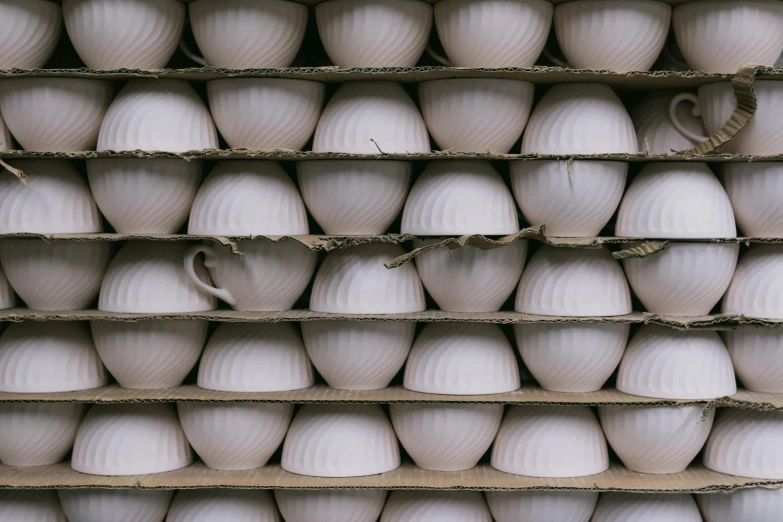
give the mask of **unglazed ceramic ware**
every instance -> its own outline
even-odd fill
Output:
[[[48,242],[38,239],[9,239],[0,242],[0,262],[11,286],[30,309],[37,310],[79,310],[88,308],[98,295],[105,272],[110,260],[112,247],[109,243],[98,241],[52,241]]]
[[[418,392],[454,395],[472,395],[502,393],[520,388],[520,376],[512,346],[499,326],[491,324],[447,322],[426,324],[414,343],[405,368],[403,385],[407,389]]]
[[[504,154],[509,152],[522,134],[532,108],[535,84],[518,80],[485,78],[456,78],[427,81],[418,84],[418,94],[424,120],[439,149],[455,152],[467,152]]]
[[[313,152],[339,152],[364,154],[393,153],[427,153],[431,150],[426,126],[418,109],[410,97],[399,83],[374,81],[342,83],[327,104],[316,127],[312,148]]]
[[[783,334],[777,329],[746,326],[742,326],[724,333],[726,345],[732,360],[735,373],[746,389],[753,391],[773,393],[783,393]]]
[[[503,415],[503,405],[497,404],[390,404],[391,420],[398,438],[405,449],[419,468],[438,471],[457,471],[473,468],[490,447],[499,428]]]
[[[698,507],[691,494],[642,494],[621,492],[623,493],[602,493],[599,499],[591,522],[666,522],[670,521],[685,522],[703,522]]]
[[[315,9],[316,20],[321,41],[332,62],[341,68],[412,67],[416,65],[428,41],[432,24],[432,6],[427,2],[415,0],[331,0],[317,5]]]
[[[599,423],[592,411],[587,407],[529,406],[510,406],[500,428],[491,454],[491,467],[512,474],[540,477],[576,477],[592,475],[605,471],[609,466],[607,445]]]
[[[514,161],[510,163],[511,182],[514,195],[527,222],[534,225],[545,224],[548,237],[597,237],[614,214],[621,200],[627,176],[628,164],[624,162],[606,161],[578,161],[544,160],[540,161]]]
[[[58,3],[46,0],[4,0],[0,6],[0,32],[3,36],[0,46],[0,69],[22,68],[26,69],[43,67],[54,51],[60,38],[62,27],[62,19],[61,8]]]
[[[630,328],[630,324],[573,324],[561,323],[559,324],[518,324],[514,326],[517,347],[526,367],[544,389],[562,392],[590,392],[599,390],[613,373],[621,359],[627,343]]]
[[[201,186],[193,204],[188,225],[188,233],[198,235],[304,235],[309,233],[306,208],[292,180],[277,162],[241,160],[237,161],[226,161],[218,163]]]
[[[283,446],[281,465],[284,470],[297,474],[324,477],[344,477],[374,475],[395,469],[401,465],[398,443],[392,425],[380,406],[368,404],[343,404],[339,405],[303,405],[294,418]]]
[[[775,489],[753,488],[740,490],[729,494],[711,494],[697,495],[696,497],[706,522],[733,522],[737,520],[747,522],[776,522],[783,508],[783,490]]]
[[[733,208],[735,217],[740,229],[745,236],[752,237],[783,237],[783,208],[779,203],[783,189],[783,164],[776,162],[760,162],[756,163],[729,163],[723,164],[719,167],[722,180]]]
[[[255,68],[283,68],[291,65],[302,43],[306,29],[308,12],[306,6],[292,1],[272,0],[261,2],[254,0],[197,0],[189,4],[189,15],[195,39],[204,59],[188,51],[188,56],[202,65],[216,67],[236,69]]]
[[[447,65],[458,67],[490,67],[494,68],[517,67],[528,67],[534,65],[543,49],[551,27],[553,8],[551,2],[540,0],[447,0],[436,3],[434,10],[434,19],[440,41],[449,59],[437,58]]]
[[[646,406],[600,406],[599,416],[603,430],[609,444],[627,468],[640,473],[663,474],[679,473],[685,470],[702,448],[708,437],[714,420],[714,408],[702,421],[703,405],[681,406],[670,406],[654,407]]]
[[[413,341],[416,324],[411,322],[381,322],[331,321],[307,321],[301,323],[302,334],[307,352],[318,372],[331,388],[351,390],[369,390],[386,388],[405,363]]]
[[[717,333],[713,331],[679,331],[658,325],[644,325],[632,338],[620,363],[616,386],[619,391],[635,395],[665,399],[715,399],[736,393],[736,384],[731,358]]]
[[[104,522],[108,520],[115,522],[163,522],[165,518],[174,492],[169,490],[100,489],[61,489],[57,491],[63,509],[69,520],[76,522]]]
[[[675,93],[671,91],[655,91],[646,94],[631,108],[630,113],[636,132],[639,151],[651,154],[671,154],[677,151],[690,150],[701,142],[682,135],[673,125],[668,115],[669,105]],[[707,132],[700,116],[693,115],[691,110],[684,104],[679,104],[676,111],[677,118],[686,129],[695,135],[704,136]]]
[[[68,522],[59,502],[56,492],[51,490],[5,490],[0,493],[0,519],[16,522]]]
[[[0,270],[0,309],[12,308],[17,305],[17,300],[14,291],[2,270]],[[0,254],[2,251],[0,248]]]
[[[324,102],[325,84],[308,80],[273,78],[230,78],[206,82],[210,109],[218,130],[231,148],[245,148],[255,150],[273,150],[280,149],[301,150],[310,139],[318,122]]]
[[[0,460],[4,465],[17,467],[50,465],[60,462],[72,448],[79,425],[86,409],[85,405],[78,403],[5,403],[0,406]]]
[[[470,491],[451,492],[447,491],[392,491],[389,496],[379,522],[492,522],[492,518],[486,503],[480,492]]]
[[[293,404],[223,403],[202,403],[178,402],[177,407],[182,427],[192,447],[208,467],[223,470],[242,470],[258,468],[264,466],[283,441],[290,422],[293,411]]]
[[[8,79],[0,81],[0,110],[11,133],[23,149],[41,152],[73,152],[95,150],[102,121],[112,99],[113,87],[111,82],[93,79],[40,77]]]
[[[180,426],[175,407],[170,404],[131,404],[93,405],[85,417],[77,435],[71,460],[71,467],[76,471],[87,474],[119,476],[158,473],[179,469],[192,463],[192,451]]]
[[[207,337],[208,323],[204,321],[157,320],[138,322],[99,321],[91,321],[92,336],[99,355],[108,370],[122,387],[134,389],[162,389],[175,387],[181,384],[193,368],[201,355]]]
[[[516,297],[515,310],[523,313],[556,316],[603,316],[626,315],[632,312],[630,291],[625,277],[619,264],[605,247],[598,249],[582,249],[541,246],[533,256],[523,273]]]
[[[280,522],[279,516],[272,495],[269,491],[222,489],[211,489],[209,490],[182,490],[178,491],[172,502],[166,521],[171,522]]]
[[[387,314],[425,311],[426,307],[423,288],[414,264],[408,263],[392,270],[386,269],[384,264],[405,253],[401,246],[388,243],[369,243],[333,251],[327,254],[314,279],[310,300],[310,309],[317,312],[359,314]]]
[[[123,234],[172,234],[178,232],[187,219],[203,177],[203,167],[200,161],[185,161],[177,159],[154,158],[150,159],[130,158],[100,158],[86,161],[90,189],[99,208],[116,232]]]
[[[549,520],[561,522],[589,522],[598,498],[598,492],[566,491],[489,491],[484,494],[495,522],[517,522],[521,520]]]
[[[638,149],[635,130],[630,115],[618,97],[608,85],[592,83],[567,83],[552,86],[537,104],[530,117],[522,142],[521,153],[561,154],[635,153]]]
[[[722,312],[740,314],[747,316],[770,319],[783,319],[783,245],[771,245],[753,244],[743,256],[737,266],[731,283],[723,299]]]
[[[81,59],[90,69],[155,69],[165,67],[175,50],[180,39],[185,21],[186,6],[175,0],[128,0],[120,2],[109,0],[63,0],[63,17],[69,37]]]
[[[76,391],[99,387],[108,384],[108,376],[96,351],[87,326],[79,322],[23,322],[10,324],[0,337],[0,391],[35,393]]]
[[[286,522],[311,522],[315,520],[322,522],[377,522],[383,508],[387,494],[385,490],[362,489],[340,490],[327,489],[311,490],[277,489],[274,493],[278,508]]]
[[[302,196],[310,213],[327,235],[379,235],[384,234],[403,208],[408,193],[413,166],[412,162],[388,160],[314,160],[296,162],[297,177]]]
[[[101,287],[98,305],[99,310],[115,312],[140,313],[171,313],[203,311],[217,309],[217,302],[215,298],[201,290],[187,275],[183,261],[186,251],[190,248],[187,243],[175,242],[154,242],[128,241],[118,252],[110,264]],[[207,270],[202,263],[194,263],[194,267],[202,281],[210,282]]]
[[[401,229],[402,234],[427,235],[463,235],[470,234],[503,235],[515,233],[520,229],[513,197],[500,175],[487,160],[444,160],[429,163],[413,185],[403,211]]]
[[[417,270],[426,289],[442,310],[462,312],[497,312],[516,288],[523,270],[528,248],[527,240],[518,240],[511,244],[498,248],[484,250],[468,245],[453,249],[443,247],[420,252],[415,258]],[[421,241],[414,241],[414,247],[417,248],[439,242],[438,238]]]
[[[773,66],[783,50],[783,36],[778,29],[783,22],[783,5],[773,0],[752,0],[748,1],[726,0],[703,0],[687,5],[681,5],[674,8],[672,22],[678,45],[684,57],[691,69],[714,73],[735,73],[744,64],[750,63]]]
[[[101,125],[97,149],[113,151],[136,150],[179,152],[218,148],[218,136],[210,112],[196,92],[186,81],[167,79],[139,79],[129,81],[111,104]]]
[[[2,117],[0,114],[0,150],[13,150],[14,148],[13,140],[9,130]]]
[[[777,411],[767,412],[730,408],[721,410],[718,414],[704,452],[704,466],[714,471],[736,476],[763,479],[783,479],[783,449],[779,442],[783,436],[783,414]]]
[[[223,323],[218,326],[208,342],[200,363],[197,383],[200,388],[222,391],[249,392],[264,392],[292,390],[306,388],[315,384],[312,368],[298,332],[290,323]]]

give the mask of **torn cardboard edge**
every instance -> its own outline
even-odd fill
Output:
[[[272,464],[261,468],[239,471],[211,470],[200,461],[178,470],[157,474],[113,477],[82,474],[71,469],[69,461],[53,465],[25,468],[0,466],[0,489],[75,489],[79,488],[164,489],[234,488],[239,489],[396,489],[501,491],[524,490],[553,491],[616,491],[658,493],[698,493],[729,492],[741,489],[760,487],[777,489],[783,486],[783,480],[747,478],[732,476],[712,471],[699,464],[694,464],[681,473],[662,475],[643,474],[631,471],[616,463],[612,463],[607,471],[592,476],[569,478],[542,478],[514,475],[496,470],[485,463],[464,471],[442,472],[425,470],[405,461],[399,468],[382,474],[360,477],[328,478],[297,475],[283,470],[279,464]]]

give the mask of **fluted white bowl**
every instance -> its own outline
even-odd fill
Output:
[[[54,51],[60,38],[62,27],[62,14],[60,5],[56,2],[45,0],[4,0],[0,6],[0,34],[4,34],[0,47],[0,69],[21,68],[27,69],[43,67]]]
[[[776,522],[783,508],[783,489],[752,488],[735,491],[729,494],[703,494],[696,497],[706,522],[732,522],[736,521],[753,522]]]
[[[14,291],[2,270],[0,270],[0,309],[12,308],[16,306],[17,300]],[[0,247],[0,256],[2,251]]]
[[[58,499],[56,491],[50,490],[42,490],[8,490],[0,491],[0,519],[16,522],[68,522]]]
[[[0,150],[12,150],[16,147],[14,147],[13,139],[8,128],[0,113]]]
[[[783,164],[776,162],[759,162],[757,163],[729,163],[723,164],[719,167],[724,186],[732,205],[735,217],[740,229],[746,237],[783,237],[783,209],[778,203],[783,194]]]
[[[311,365],[299,334],[290,323],[221,323],[208,341],[199,365],[198,386],[202,388],[221,391],[260,392],[291,390],[306,388],[314,384],[314,377]]]
[[[492,467],[501,471],[521,475],[543,477],[576,477],[592,475],[605,471],[609,466],[607,445],[599,423],[592,411],[588,407],[534,406],[511,406],[502,423],[492,450],[491,461]]]
[[[496,522],[517,522],[521,520],[550,520],[560,522],[589,522],[598,498],[598,492],[568,491],[486,491],[485,496],[491,512]]]
[[[632,338],[619,365],[616,387],[620,391],[635,395],[667,399],[715,399],[736,393],[736,382],[731,359],[725,346],[715,331],[679,331],[658,325],[644,325]]]
[[[331,489],[307,490],[277,489],[274,493],[278,507],[283,517],[286,522],[311,522],[315,520],[322,522],[377,522],[383,508],[388,493],[384,490],[365,489],[335,490]]]
[[[623,522],[627,521],[642,522],[666,522],[670,521],[687,522],[703,522],[698,507],[691,494],[644,494],[624,492],[620,493],[601,493],[591,522]]]
[[[99,321],[91,321],[91,330],[96,349],[107,369],[122,387],[134,389],[162,389],[175,387],[181,384],[196,364],[203,350],[209,325],[206,321],[193,321],[161,320],[137,322]]]
[[[79,322],[22,322],[10,324],[0,337],[0,391],[36,393],[77,391],[99,387],[108,384],[108,376],[96,351],[87,326]]]
[[[104,522],[108,520],[115,522],[164,522],[174,492],[170,490],[98,489],[61,489],[57,491],[64,511],[69,520],[75,522]]]
[[[472,395],[502,393],[520,388],[520,376],[512,346],[498,325],[475,323],[428,323],[422,330],[414,343],[405,368],[403,386],[408,389],[416,392],[456,395]]]
[[[313,152],[338,152],[368,154],[389,153],[427,153],[431,152],[428,134],[424,121],[415,104],[399,83],[374,81],[343,83],[327,104],[316,127],[312,148]]]
[[[175,470],[189,465],[193,461],[191,448],[180,426],[175,407],[169,404],[135,404],[93,405],[85,417],[77,435],[71,460],[71,467],[78,472],[95,475],[110,475],[115,476],[157,473]]]
[[[590,392],[599,390],[615,370],[621,359],[627,344],[630,324],[562,324],[520,324],[514,325],[517,347],[526,367],[544,389],[563,392]]]
[[[202,490],[179,490],[172,501],[166,522],[279,522],[279,516],[271,493],[267,491],[227,489],[218,489]]]
[[[764,479],[783,479],[783,447],[779,444],[783,435],[783,414],[777,411],[766,412],[728,408],[721,410],[718,414],[704,452],[704,465],[711,470],[737,476]]]
[[[190,444],[208,467],[223,470],[243,470],[263,467],[283,441],[289,425],[293,411],[293,404],[219,403],[201,403],[179,402],[177,406],[181,424]]]
[[[111,104],[100,127],[97,150],[139,150],[175,152],[218,148],[218,136],[211,114],[192,86],[183,80],[161,79],[139,79],[129,81]]]
[[[524,270],[516,296],[515,310],[524,313],[557,316],[611,316],[628,314],[632,312],[630,291],[624,274],[619,264],[605,247],[598,249],[581,249],[541,246],[534,255]]]
[[[726,345],[732,360],[735,373],[746,389],[759,392],[778,393],[783,393],[783,333],[777,329],[745,326],[741,326],[736,329],[724,333]]]
[[[165,66],[175,51],[185,24],[185,5],[175,0],[135,0],[119,2],[108,0],[63,0],[63,17],[70,40],[83,62],[91,69],[157,69]]]
[[[23,149],[41,152],[73,152],[94,150],[98,140],[99,130],[113,95],[113,87],[110,82],[94,79],[41,77],[8,79],[0,81],[0,111],[11,133]]]
[[[72,448],[78,429],[86,408],[82,403],[5,403],[0,406],[0,460],[4,465],[18,467],[51,465],[60,462]]]
[[[511,182],[514,195],[527,222],[534,225],[545,224],[548,237],[593,237],[599,235],[616,211],[625,188],[628,166],[626,162],[600,161],[578,161],[545,160],[541,161],[515,161],[510,163]]]
[[[397,440],[392,425],[379,405],[347,405],[303,405],[294,418],[283,446],[281,465],[284,470],[297,474],[324,477],[347,477],[373,475],[397,469],[401,463]]]
[[[646,94],[629,110],[636,130],[639,151],[652,154],[670,154],[676,151],[689,150],[701,143],[683,135],[675,129],[668,115],[669,105],[675,93],[671,91],[656,91]],[[693,114],[685,104],[679,104],[676,110],[679,121],[693,134],[706,135],[706,131],[701,117]]]
[[[492,518],[486,503],[480,492],[472,491],[451,492],[447,491],[391,491],[379,522],[492,522]]]
[[[723,299],[722,308],[723,313],[735,313],[753,317],[773,319],[783,319],[783,245],[770,245],[754,244],[743,256],[737,266],[731,283]]]

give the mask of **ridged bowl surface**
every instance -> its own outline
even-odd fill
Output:
[[[167,490],[100,489],[61,489],[57,491],[64,511],[71,522],[105,522],[109,520],[113,522],[164,522],[174,492]]]
[[[16,522],[68,522],[59,502],[56,491],[50,490],[5,490],[0,492],[0,519]]]
[[[733,522],[737,521],[754,522],[777,522],[783,509],[783,490],[777,489],[751,488],[738,491],[728,494],[715,494],[697,495],[697,501],[707,522]]]
[[[0,116],[0,150],[12,150],[16,147],[14,147],[13,139],[7,126],[1,115]]]
[[[13,289],[7,279],[6,275],[0,269],[0,309],[12,308],[16,306],[17,300]],[[2,249],[0,246],[0,257],[2,254]]]
[[[228,489],[220,489],[198,490],[179,490],[171,504],[166,522],[281,522],[272,495],[269,491]]]
[[[82,418],[86,409],[85,405],[78,403],[5,403],[0,406],[0,460],[4,465],[18,467],[51,465],[60,462],[72,448]]]
[[[377,522],[385,503],[387,494],[385,490],[360,489],[346,490],[332,490],[328,489],[314,490],[302,490],[278,489],[273,492],[281,514],[286,522],[311,522],[315,520],[322,522]]]
[[[778,162],[760,162],[758,163],[740,163],[724,164],[719,167],[724,186],[732,205],[737,223],[743,234],[748,237],[783,237],[783,207],[779,203],[783,197],[783,164]]]
[[[672,91],[654,91],[646,94],[629,110],[635,127],[640,152],[647,152],[651,154],[670,154],[674,151],[690,150],[700,143],[682,135],[673,125],[668,115],[669,106],[672,99],[676,93]],[[687,130],[701,136],[706,136],[707,132],[700,116],[693,115],[690,107],[685,104],[680,104],[677,108],[677,117]]]
[[[666,521],[689,522],[703,522],[698,507],[692,495],[688,494],[642,494],[621,492],[623,493],[602,493],[599,499],[591,522],[662,522]]]
[[[746,389],[759,392],[776,393],[783,393],[783,334],[778,329],[747,326],[741,326],[734,330],[724,332],[724,337],[728,351],[731,357],[736,375]]]
[[[397,490],[390,493],[379,522],[492,522],[492,518],[485,501],[480,492],[473,491],[461,492],[437,491],[401,491]]]
[[[4,36],[0,40],[0,69],[20,68],[26,69],[43,67],[54,51],[60,38],[62,27],[62,15],[61,6],[57,3],[44,0],[4,0],[0,9],[0,34]]]
[[[594,492],[560,491],[487,491],[485,496],[495,522],[519,522],[520,520],[570,522],[589,522],[598,498],[598,493]]]
[[[722,312],[740,314],[751,317],[774,319],[783,319],[783,245],[771,245],[755,244],[742,257],[737,265],[733,278],[724,297],[722,305]]]
[[[783,479],[783,447],[780,443],[783,432],[783,415],[779,412],[765,412],[727,408],[719,411],[703,454],[703,463],[706,468],[730,475],[762,479]]]

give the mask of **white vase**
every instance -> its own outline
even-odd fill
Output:
[[[776,522],[783,507],[783,490],[776,489],[752,488],[735,491],[729,494],[718,493],[697,495],[696,497],[706,522],[733,522],[737,520],[747,522]]]
[[[704,466],[711,470],[730,475],[760,479],[783,479],[783,449],[779,443],[783,434],[783,414],[777,411],[767,412],[728,408],[721,410],[718,414],[703,454]]]
[[[0,519],[16,522],[68,522],[59,502],[56,492],[51,490],[5,490],[0,492]]]
[[[783,245],[772,245],[754,244],[743,256],[737,266],[731,283],[723,299],[722,312],[740,314],[751,317],[774,319],[783,319]]]
[[[62,27],[62,17],[61,8],[58,3],[46,0],[4,0],[0,6],[0,34],[4,35],[3,41],[0,47],[0,69],[22,68],[27,69],[42,68],[53,53],[60,38]]]
[[[69,520],[75,522],[104,522],[108,520],[115,522],[164,522],[174,492],[169,490],[98,489],[61,489],[57,491],[64,511]]]
[[[279,522],[279,518],[272,495],[269,491],[224,489],[196,490],[179,490],[172,502],[166,522]]]
[[[203,167],[200,161],[187,161],[176,159],[103,158],[87,160],[86,164],[90,189],[100,210],[115,230],[121,234],[173,234],[179,231],[187,219],[193,202],[203,177]]]
[[[598,492],[570,491],[488,491],[484,493],[495,522],[517,522],[521,520],[550,520],[560,522],[589,522],[598,498]]]
[[[315,520],[322,522],[377,522],[383,508],[387,494],[386,490],[363,489],[338,490],[330,489],[310,490],[276,489],[274,493],[278,507],[283,517],[286,522],[311,522]]]
[[[640,522],[667,522],[671,521],[684,522],[703,522],[698,507],[691,494],[642,494],[621,492],[623,493],[601,493],[591,522],[623,522],[627,521]]]
[[[650,93],[646,93],[629,111],[636,130],[638,144],[640,152],[652,154],[671,154],[677,151],[690,150],[701,142],[684,136],[674,127],[668,115],[669,105],[675,93],[671,91],[655,91]],[[706,135],[706,130],[700,116],[694,115],[686,106],[681,104],[676,109],[677,119],[692,133],[700,135]]]
[[[778,203],[783,192],[783,171],[779,162],[760,162],[756,163],[728,163],[720,165],[720,175],[733,208],[735,217],[740,229],[745,236],[752,237],[783,237],[783,210]]]
[[[135,0],[120,2],[108,0],[63,0],[63,17],[70,40],[84,63],[90,69],[156,69],[165,67],[174,52],[181,37],[185,21],[186,6],[175,0]]]
[[[42,77],[8,79],[0,81],[0,110],[11,133],[23,149],[38,152],[77,152],[94,150],[103,118],[107,111],[113,95],[113,87],[110,82],[92,79]]]
[[[778,329],[746,326],[742,326],[724,333],[726,345],[732,360],[735,373],[745,388],[752,391],[772,393],[783,393],[783,334]]]
[[[480,492],[472,491],[453,492],[449,491],[401,491],[397,490],[390,493],[379,522],[492,522],[492,518],[485,501]]]
[[[80,423],[86,409],[85,405],[78,403],[3,403],[0,407],[0,462],[7,466],[19,467],[52,465],[61,461],[72,448]]]
[[[293,411],[293,404],[213,403],[178,402],[177,407],[182,427],[192,447],[209,468],[224,470],[243,470],[259,468],[265,465],[283,441],[289,425]]]

